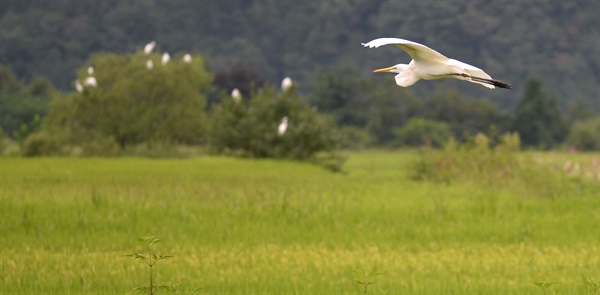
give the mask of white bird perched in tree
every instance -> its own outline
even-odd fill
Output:
[[[281,88],[282,92],[287,92],[292,87],[293,83],[292,79],[290,77],[286,77],[282,80],[281,84]]]
[[[287,129],[288,125],[288,117],[286,116],[284,116],[281,121],[281,122],[278,127],[278,134],[279,136],[283,136],[285,133]]]
[[[83,87],[79,80],[77,79],[75,82],[75,86],[76,90],[80,93],[83,92]]]
[[[414,42],[397,38],[379,38],[366,43],[362,43],[363,46],[371,48],[392,44],[397,46],[404,50],[412,57],[412,61],[408,64],[399,64],[386,68],[378,69],[373,72],[384,72],[399,73],[395,77],[396,84],[402,87],[408,87],[420,80],[431,80],[447,78],[454,78],[479,84],[491,89],[497,87],[511,89],[509,84],[493,79],[481,69],[454,59],[450,59],[430,48],[424,45]]]
[[[87,77],[83,84],[86,86],[97,87],[97,81],[95,77]]]
[[[192,59],[191,55],[186,53],[183,58],[183,61],[186,63],[190,63]]]
[[[146,65],[147,69],[151,70],[154,66],[153,61],[151,60],[147,60]]]
[[[87,72],[89,75],[93,75],[94,73],[94,69],[91,65],[89,68],[88,66]]]
[[[151,42],[145,45],[144,50],[144,52],[146,55],[150,55],[154,49],[156,45],[156,42],[154,41]]]
[[[167,64],[170,59],[170,55],[168,53],[164,53],[162,57],[162,65],[163,65]]]
[[[238,88],[236,88],[232,90],[231,95],[233,99],[236,103],[239,103],[241,101],[242,97],[241,93]]]

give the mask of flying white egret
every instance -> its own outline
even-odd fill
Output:
[[[281,88],[282,92],[286,92],[292,87],[293,83],[292,79],[290,77],[286,77],[282,80],[281,84]]]
[[[493,89],[496,87],[511,89],[510,85],[501,81],[493,79],[481,69],[454,59],[450,59],[430,48],[424,45],[414,42],[397,38],[379,38],[366,43],[362,43],[363,46],[371,48],[392,44],[398,46],[409,54],[413,58],[409,64],[398,64],[390,67],[374,70],[374,72],[384,72],[399,73],[395,77],[396,84],[402,87],[408,87],[420,80],[431,80],[447,78],[454,78],[474,83],[480,84],[488,88]]]
[[[83,87],[79,80],[77,79],[75,82],[75,86],[76,90],[80,93],[83,92]]]
[[[238,103],[240,102],[242,97],[241,93],[238,88],[236,88],[232,90],[231,95],[233,99],[236,103]]]
[[[147,69],[151,70],[154,66],[153,61],[151,60],[147,60],[146,65]]]
[[[155,47],[156,46],[156,42],[154,41],[151,42],[145,45],[144,49],[144,53],[147,55],[151,54]]]
[[[191,55],[186,53],[183,58],[184,62],[186,63],[190,63],[192,59]]]
[[[278,134],[279,136],[283,136],[285,133],[287,129],[288,125],[288,118],[289,117],[285,116],[282,119],[282,120],[278,127]]]
[[[93,75],[94,73],[94,69],[91,65],[89,68],[88,66],[87,72],[89,75]]]
[[[84,82],[83,84],[86,86],[97,87],[97,81],[95,77],[87,77]]]
[[[162,65],[165,65],[170,59],[170,55],[168,53],[164,53],[162,57]]]

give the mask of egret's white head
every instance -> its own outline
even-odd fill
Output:
[[[288,117],[286,116],[284,116],[281,121],[280,125],[278,127],[278,134],[279,136],[283,136],[286,132],[288,125]]]
[[[170,59],[170,55],[168,53],[164,53],[162,57],[162,61],[161,59],[162,65],[164,65],[168,63]]]
[[[91,65],[90,67],[88,67],[87,71],[89,75],[93,75],[94,73],[94,69]]]
[[[394,73],[398,73],[395,77],[396,84],[402,87],[407,87],[412,85],[420,79],[413,72],[407,64],[398,64],[393,66],[374,70],[374,72],[379,73],[385,72]]]
[[[235,102],[238,103],[241,101],[242,97],[241,93],[238,88],[234,88],[236,89],[233,89],[231,95]]]
[[[377,69],[372,72],[378,73],[385,72],[396,73],[400,73],[407,69],[408,65],[406,64],[398,64],[390,67]]]
[[[154,41],[151,42],[145,45],[144,49],[144,53],[147,55],[151,54],[156,45],[156,42]]]
[[[286,92],[287,91],[293,86],[293,82],[291,78],[290,77],[286,77],[282,80],[281,87],[282,92]]]
[[[84,90],[82,85],[78,79],[75,82],[75,86],[76,90],[80,93],[84,91],[82,90]]]
[[[96,78],[94,77],[87,77],[84,81],[83,85],[87,86],[96,87],[97,87],[98,84]]]
[[[154,64],[152,60],[147,60],[146,65],[147,69],[149,69],[149,70],[153,68],[154,66]]]
[[[191,62],[192,58],[190,54],[185,54],[183,58],[184,62],[189,63]]]

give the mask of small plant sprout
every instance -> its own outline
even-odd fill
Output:
[[[555,282],[534,282],[534,286],[535,285],[539,287],[543,290],[543,294],[546,295],[546,289],[551,286],[557,283]]]
[[[583,282],[586,286],[586,289],[587,293],[585,294],[595,295],[599,295],[600,293],[600,281],[598,281],[596,282],[591,279],[587,278],[589,279],[583,279],[582,283]]]
[[[157,288],[164,288],[164,286],[160,286],[154,285],[153,280],[153,267],[158,261],[169,258],[173,256],[157,255],[155,250],[153,246],[161,240],[153,236],[146,236],[137,238],[144,244],[146,253],[143,254],[139,253],[125,255],[135,258],[134,259],[142,259],[149,267],[149,287],[136,287],[130,291],[139,291],[144,292],[148,294],[153,295]]]
[[[174,281],[166,281],[165,279],[165,285],[160,286],[160,288],[172,294],[191,294],[195,293],[201,289],[202,288],[195,288],[191,289],[181,290],[180,287],[182,283],[178,283]]]
[[[353,271],[358,274],[359,278],[355,280],[356,283],[362,286],[364,290],[364,294],[367,294],[368,287],[371,285],[376,283],[377,282],[373,281],[374,277],[380,275],[384,274],[383,273],[374,271],[356,270]]]

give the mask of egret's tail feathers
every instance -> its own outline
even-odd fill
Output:
[[[466,74],[462,73],[464,74],[454,74],[457,76],[463,77],[465,78],[460,78],[458,79],[466,80],[472,82],[477,83],[492,89],[496,87],[508,89],[512,89],[512,86],[504,82],[497,80],[479,77],[473,76]]]
[[[488,79],[470,76],[471,80],[478,82],[484,83],[495,86],[496,87],[508,89],[512,89],[512,86],[504,82],[497,80],[492,79]]]

